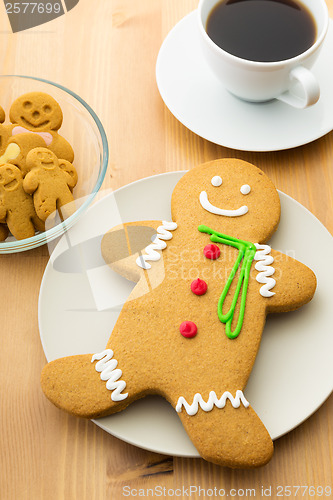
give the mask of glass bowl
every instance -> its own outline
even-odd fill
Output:
[[[63,222],[58,218],[55,225],[44,232],[36,233],[33,237],[17,241],[11,234],[4,242],[0,242],[0,254],[13,253],[29,250],[50,242],[61,235],[75,223],[93,201],[102,184],[106,173],[108,161],[108,144],[104,129],[98,117],[88,104],[73,92],[58,84],[42,79],[33,77],[12,75],[0,76],[0,103],[6,114],[5,124],[10,122],[8,117],[10,106],[16,98],[25,93],[39,91],[51,95],[59,104],[63,113],[63,123],[58,132],[72,145],[75,154],[74,165],[78,174],[78,182],[73,192],[77,211]]]

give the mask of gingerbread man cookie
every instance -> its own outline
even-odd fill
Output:
[[[123,224],[123,230],[127,243],[129,232],[135,227],[153,228],[157,232],[143,252],[134,254],[128,242],[128,252],[120,260],[118,249],[110,243],[117,228],[110,231],[102,240],[102,254],[113,269],[136,282],[136,286],[123,307],[106,347],[102,352],[67,357],[50,362],[43,370],[41,382],[46,396],[57,406],[74,415],[92,418],[108,415],[122,410],[135,400],[149,394],[163,395],[176,410],[189,436],[203,458],[221,465],[250,468],[266,464],[272,456],[273,444],[270,436],[243,393],[258,351],[267,313],[293,311],[312,299],[316,286],[316,278],[311,270],[296,260],[270,248],[266,243],[277,228],[280,217],[279,196],[273,184],[261,170],[241,160],[225,159],[198,166],[185,174],[174,189],[171,202],[172,222],[150,221]]]
[[[24,133],[34,133],[44,140],[43,145],[55,153],[57,157],[73,162],[74,158],[74,153],[72,147],[63,137],[58,134],[58,130],[62,124],[63,116],[61,108],[54,98],[45,93],[39,92],[31,92],[21,96],[14,101],[10,109],[9,117],[13,125],[9,126],[12,136]]]
[[[77,174],[73,165],[65,160],[58,160],[55,154],[46,148],[39,147],[32,150],[28,153],[26,161],[29,172],[24,178],[23,187],[27,194],[33,194],[33,201],[37,215],[40,219],[44,221],[58,209],[60,216],[64,219],[75,212],[74,200],[72,191],[77,182]]]
[[[23,189],[23,179],[22,174],[18,167],[8,164],[0,165],[0,222],[6,222],[8,228],[15,238],[19,240],[31,237],[35,235],[35,228],[41,231],[45,231],[44,223],[37,217],[31,196],[27,194]]]

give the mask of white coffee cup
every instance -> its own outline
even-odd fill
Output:
[[[200,0],[197,12],[201,37],[201,44],[207,61],[211,68],[222,83],[231,93],[244,100],[258,102],[268,101],[275,98],[286,103],[298,108],[305,108],[316,103],[320,96],[320,90],[318,82],[311,69],[318,56],[328,29],[329,19],[327,7],[324,0],[300,0],[312,14],[316,24],[317,30],[316,38],[313,44],[309,49],[295,57],[286,60],[273,62],[258,62],[240,58],[225,51],[213,42],[206,32],[206,25],[208,17],[212,10],[219,0]]]

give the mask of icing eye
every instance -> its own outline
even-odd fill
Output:
[[[240,188],[240,192],[244,195],[246,195],[250,193],[251,192],[251,188],[248,184],[244,185]]]
[[[48,114],[49,113],[52,111],[51,107],[48,105],[44,105],[43,110],[44,112]]]
[[[27,110],[31,109],[32,105],[33,104],[29,101],[25,101],[23,104],[23,107]]]
[[[219,176],[215,176],[211,179],[211,183],[214,187],[218,187],[222,185],[222,178]]]

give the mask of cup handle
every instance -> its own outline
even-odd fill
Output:
[[[276,98],[277,99],[297,108],[303,109],[312,105],[316,103],[320,96],[320,89],[317,80],[311,71],[301,65],[291,70],[290,75],[290,79],[295,81],[300,84],[302,88],[304,93],[303,97],[298,96],[294,94],[290,91],[285,92]]]

